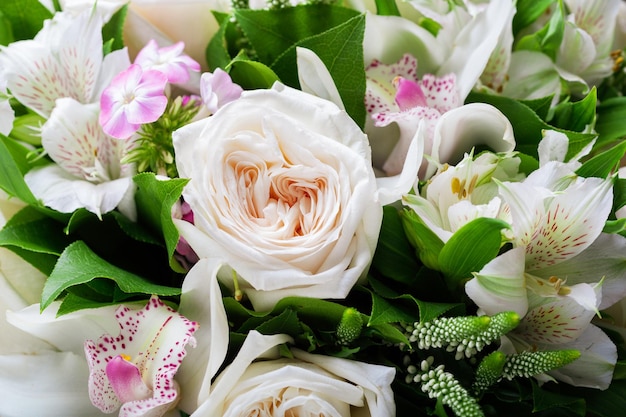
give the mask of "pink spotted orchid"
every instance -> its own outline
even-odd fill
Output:
[[[466,284],[466,292],[483,313],[491,315],[503,311],[514,310],[523,318],[517,329],[509,335],[506,348],[518,351],[533,349],[547,350],[564,349],[579,349],[582,357],[575,362],[549,374],[555,378],[575,385],[604,389],[608,387],[617,358],[615,346],[606,335],[592,325],[591,321],[600,310],[610,306],[626,295],[623,267],[620,267],[626,247],[626,239],[618,235],[603,234],[602,230],[612,207],[612,179],[577,177],[573,172],[579,165],[578,161],[562,162],[567,150],[567,138],[556,132],[548,132],[539,149],[541,167],[521,182],[499,182],[499,193],[509,213],[513,233],[512,240],[514,248],[491,261]],[[597,271],[604,271],[600,277]]]
[[[178,387],[174,377],[186,354],[186,345],[195,346],[194,332],[198,329],[198,323],[190,320],[168,307],[154,295],[142,310],[134,311],[124,306],[118,308],[115,315],[120,327],[120,334],[116,336],[105,334],[96,341],[90,340],[85,341],[85,350],[90,371],[89,390],[92,403],[103,412],[110,413],[121,407],[119,416],[162,416],[176,405],[179,396]]]
[[[140,128],[142,124],[154,122],[163,114],[167,105],[167,98],[163,92],[167,83],[167,76],[158,70],[143,70],[138,64],[133,64],[117,75],[103,92],[100,99],[101,110],[99,119],[103,129],[107,134],[119,139],[127,139]]]
[[[420,178],[430,177],[440,162],[456,162],[475,145],[482,143],[499,152],[511,151],[515,145],[512,129],[506,117],[494,107],[483,103],[475,103],[462,106],[455,73],[439,77],[427,73],[420,79],[417,74],[417,59],[406,53],[397,63],[388,66],[375,59],[366,69],[367,85],[365,102],[367,111],[375,125],[365,129],[371,131],[396,123],[399,131],[399,138],[382,163],[382,170],[388,175],[395,175],[401,172],[404,165],[408,149],[421,122],[424,136],[424,154],[430,156],[432,163],[424,161],[420,170]]]
[[[190,72],[196,72],[200,71],[200,64],[187,55],[183,54],[184,42],[178,42],[172,45],[159,48],[156,41],[152,38],[138,54],[135,59],[134,63],[141,66],[145,70],[155,70],[165,74],[169,83],[182,84],[190,80]]]

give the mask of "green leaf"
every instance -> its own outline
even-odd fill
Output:
[[[106,24],[102,27],[103,42],[105,43],[111,41],[110,51],[118,50],[124,48],[123,30],[128,8],[128,4],[126,4],[116,12]]]
[[[288,49],[300,41],[322,33],[337,26],[358,14],[355,10],[324,4],[306,5],[269,10],[236,9],[234,13],[235,19],[247,37],[259,57],[259,61],[270,66]]]
[[[548,23],[540,30],[532,34],[522,37],[516,45],[515,50],[529,50],[542,52],[550,57],[554,60],[557,52],[561,45],[564,33],[565,21],[565,10],[562,0],[558,0],[558,6],[552,15]]]
[[[224,68],[230,63],[231,59],[228,49],[227,30],[233,26],[232,22],[230,22],[230,15],[213,11],[213,14],[217,21],[220,22],[220,27],[207,46],[206,53],[206,59],[208,64],[211,69]]]
[[[439,258],[440,252],[444,245],[440,239],[419,217],[413,210],[407,209],[401,212],[401,218],[406,235],[409,241],[417,249],[420,260],[427,267],[439,271],[440,270]]]
[[[72,312],[85,309],[96,308],[120,304],[116,301],[106,302],[95,301],[90,299],[83,298],[75,294],[69,293],[63,299],[58,309],[57,316],[61,316]]]
[[[554,126],[572,131],[581,132],[589,126],[595,125],[596,112],[597,92],[594,86],[584,98],[576,102],[563,102],[556,106],[553,120],[551,122]]]
[[[46,308],[65,290],[73,286],[87,283],[97,278],[106,278],[115,281],[122,291],[128,293],[151,294],[162,296],[173,296],[180,295],[181,289],[154,284],[142,277],[128,272],[109,263],[98,256],[83,241],[76,241],[68,246],[61,255],[54,269],[45,284],[42,292],[41,307],[42,311]]]
[[[502,229],[510,228],[509,224],[499,219],[489,218],[477,218],[457,230],[441,249],[439,256],[439,263],[441,270],[445,275],[448,287],[453,290],[459,288],[466,279],[471,278],[473,272],[478,272],[483,266],[496,257],[502,244]]]
[[[24,154],[20,154],[14,141],[0,134],[0,187],[10,195],[16,196],[25,203],[37,205],[38,202],[24,181],[22,169],[24,169]]]
[[[534,412],[538,412],[548,410],[556,411],[558,409],[564,408],[572,411],[575,415],[583,417],[586,415],[586,406],[584,398],[576,398],[557,393],[551,392],[541,388],[536,383],[532,383],[533,393]]]
[[[366,82],[364,67],[353,64],[357,62],[363,62],[363,40],[365,28],[365,15],[359,15],[341,24],[316,36],[310,37],[299,42],[288,50],[273,64],[272,68],[285,84],[295,87],[299,87],[296,68],[296,47],[302,47],[311,50],[316,53],[328,70],[335,84],[347,112],[360,127],[364,127],[366,114],[363,98],[365,94]]]
[[[179,266],[173,256],[179,240],[179,234],[177,229],[172,220],[172,207],[179,199],[182,194],[183,189],[189,180],[185,179],[178,179],[160,180],[152,173],[142,173],[133,178],[138,187],[135,197],[139,216],[138,217],[147,223],[154,231],[162,233],[170,260],[170,265],[176,272],[183,272],[182,268]]]
[[[613,380],[608,389],[603,391],[595,390],[586,390],[579,393],[579,396],[583,396],[586,400],[588,414],[601,417],[613,417],[623,415],[623,413],[626,408],[626,380]]]
[[[619,166],[620,161],[626,152],[626,140],[613,147],[595,156],[584,163],[576,172],[579,175],[585,177],[596,177],[605,178]]]
[[[52,14],[39,0],[3,0],[0,4],[0,11],[11,23],[14,40],[32,39],[39,31],[42,28],[44,20],[52,18]]]
[[[516,36],[520,30],[525,28],[531,24],[546,11],[546,9],[556,0],[517,0],[516,6],[517,10],[513,20],[513,32]]]
[[[597,120],[595,128],[599,135],[598,140],[598,145],[606,144],[621,138],[626,137],[626,123],[624,123],[624,116],[626,113],[626,97],[617,97],[602,101],[597,108]]]
[[[372,301],[372,309],[371,316],[368,322],[368,326],[386,323],[398,323],[402,322],[407,323],[412,323],[417,321],[417,315],[415,311],[410,311],[406,304],[398,301],[405,299],[404,300],[411,296],[402,296],[398,297],[392,301],[390,301],[372,292],[371,291]]]
[[[233,81],[246,90],[255,89],[266,89],[271,87],[276,81],[280,81],[274,71],[264,64],[259,62],[250,60],[242,50],[225,68],[231,77]]]
[[[60,256],[66,246],[70,244],[71,240],[63,232],[63,225],[45,216],[37,210],[31,207],[26,207],[14,215],[0,231],[0,245],[5,246],[14,246],[27,251],[49,255]]]
[[[567,159],[578,153],[588,144],[597,137],[595,134],[590,134],[575,132],[554,127],[541,120],[533,110],[525,104],[514,99],[480,93],[470,93],[465,103],[476,102],[482,102],[490,104],[499,109],[509,120],[512,124],[516,141],[516,150],[538,159],[537,146],[542,139],[544,130],[553,130],[561,132],[567,135],[569,139],[569,143]]]
[[[0,45],[7,45],[15,41],[12,29],[11,21],[0,11]]]
[[[302,333],[302,328],[298,319],[297,313],[291,309],[285,309],[282,313],[266,321],[261,325],[257,327],[258,331],[264,334],[282,334],[282,333],[297,337]]]
[[[395,207],[389,206],[383,207],[383,220],[376,250],[372,263],[373,267],[387,277],[406,284],[411,284],[415,279],[416,273],[420,266],[416,258],[415,252],[405,234],[399,212]]]

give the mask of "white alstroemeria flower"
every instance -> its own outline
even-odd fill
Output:
[[[443,242],[447,242],[456,231],[471,220],[480,217],[500,218],[506,221],[510,221],[508,209],[497,194],[497,187],[493,179],[506,180],[514,179],[519,177],[518,171],[519,159],[509,154],[499,155],[486,152],[475,158],[471,154],[467,154],[461,162],[455,166],[444,165],[436,175],[432,177],[426,186],[421,190],[420,194],[408,194],[403,197],[403,203],[415,211],[425,223]]]
[[[133,220],[136,216],[134,201],[134,184],[131,177],[136,172],[133,164],[122,163],[122,160],[134,145],[129,141],[117,140],[105,134],[98,122],[99,112],[98,104],[82,104],[71,98],[59,99],[49,119],[42,128],[42,144],[47,153],[55,163],[31,170],[25,176],[25,180],[36,197],[42,200],[45,205],[61,212],[70,213],[82,207],[99,216],[117,208]]]
[[[278,346],[291,341],[290,337],[282,334],[267,336],[251,330],[239,352],[228,367],[217,377],[206,400],[191,417],[198,417],[256,415],[270,416],[307,415],[342,416],[357,415],[365,417],[387,417],[395,415],[395,405],[391,386],[395,373],[393,368],[332,357],[312,354],[292,348],[293,358],[280,358]]]
[[[625,206],[618,210],[617,210],[615,214],[618,219],[626,217],[626,206]],[[621,167],[618,172],[619,178],[625,179],[626,177],[626,167]]]
[[[44,22],[44,27],[33,39],[15,42],[5,47],[0,47],[0,73],[7,81],[7,87],[18,101],[45,118],[49,117],[58,98],[70,97],[84,104],[98,102],[102,91],[114,76],[131,65],[125,49],[112,52],[103,58],[101,29],[103,23],[98,15],[86,11],[76,16],[66,13],[56,13],[53,19]]]
[[[545,375],[536,376],[540,380],[556,379],[578,386],[606,389],[610,383],[617,358],[616,347],[606,334],[590,323],[601,305],[602,298],[601,284],[591,282],[597,278],[597,271],[603,265],[594,265],[596,275],[588,270],[585,276],[586,281],[572,284],[554,276],[543,278],[534,274],[539,271],[525,272],[525,248],[519,247],[502,254],[489,263],[466,284],[466,292],[479,307],[481,313],[491,315],[505,311],[516,311],[522,318],[519,326],[504,337],[502,349],[507,353],[518,353],[522,351],[576,349],[581,352],[581,357],[571,364],[548,373],[552,378]],[[579,262],[562,262],[562,273],[576,273],[579,266],[584,266],[582,258]],[[620,293],[625,294],[625,285],[621,284]],[[623,281],[624,275],[623,270],[619,278]],[[592,373],[588,369],[598,369]]]
[[[9,96],[7,95],[6,84],[6,80],[0,77],[0,134],[4,135],[8,135],[11,131],[13,127],[13,123],[15,118],[15,114],[9,103]]]

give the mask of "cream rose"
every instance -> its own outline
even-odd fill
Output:
[[[245,92],[240,99],[228,104],[211,117],[186,126],[173,134],[179,175],[191,179],[182,194],[194,213],[195,225],[177,220],[181,234],[201,258],[218,258],[238,273],[238,281],[257,309],[266,309],[285,296],[295,295],[319,298],[344,298],[366,270],[373,256],[382,219],[382,209],[373,172],[367,138],[347,114],[332,103],[277,83],[272,89]],[[229,286],[233,283],[233,271],[222,271],[219,278]]]
[[[206,401],[193,413],[192,417],[259,415],[267,416],[312,415],[323,417],[389,417],[395,415],[395,405],[391,384],[396,373],[393,368],[309,353],[296,349],[292,350],[294,358],[279,358],[277,345],[290,341],[290,337],[285,335],[264,336],[253,330],[248,335],[239,353],[230,365],[220,374],[211,387],[211,391]]]

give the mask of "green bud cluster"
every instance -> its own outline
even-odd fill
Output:
[[[519,316],[513,312],[502,312],[491,317],[485,316],[477,317],[473,316],[445,318],[436,319],[430,322],[417,322],[405,329],[407,337],[411,343],[417,343],[419,349],[439,348],[444,347],[450,352],[456,351],[455,356],[457,360],[465,357],[469,358],[517,326],[519,322]]]
[[[345,345],[350,343],[360,336],[363,325],[363,320],[360,313],[354,308],[346,308],[343,313],[341,320],[337,328],[336,333],[337,339],[340,344]]]
[[[580,352],[577,350],[559,350],[555,351],[543,351],[531,352],[527,351],[514,355],[508,356],[501,375],[509,380],[518,377],[530,377],[556,369],[566,365],[572,362],[580,357]]]
[[[267,8],[271,10],[280,9],[288,7],[291,7],[289,0],[266,0],[267,4]]]
[[[427,393],[430,398],[439,400],[450,408],[457,416],[468,417],[482,417],[484,414],[477,402],[459,382],[454,377],[451,373],[445,371],[443,364],[433,368],[433,356],[421,361],[419,367],[410,364],[407,369],[408,374],[406,377],[406,383],[419,383],[423,392]]]
[[[231,0],[231,4],[233,9],[248,9],[249,7],[249,0]]]
[[[503,371],[507,358],[503,352],[495,351],[483,358],[476,371],[474,384],[473,385],[473,390],[476,395],[480,395],[486,391],[491,386],[501,379]]]

